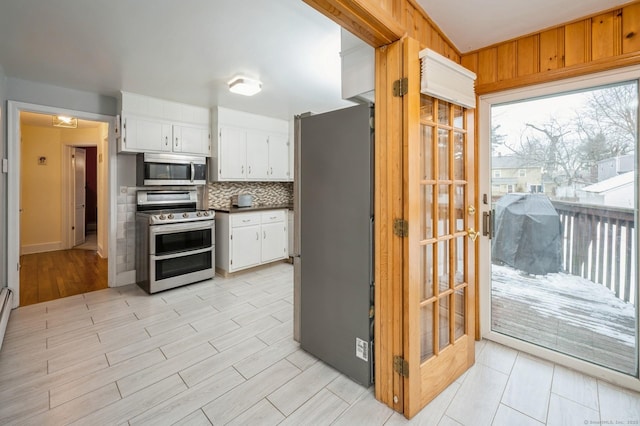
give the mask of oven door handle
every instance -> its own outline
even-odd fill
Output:
[[[214,246],[212,244],[210,247],[194,250],[189,250],[178,252],[176,252],[164,255],[160,255],[150,254],[150,258],[152,261],[156,260],[158,261],[175,258],[183,257],[212,251]]]
[[[195,167],[194,162],[192,162],[190,163],[191,175],[191,179],[190,179],[192,183],[194,182],[195,178]]]
[[[157,235],[161,234],[179,232],[199,230],[208,229],[214,227],[214,221],[210,219],[208,220],[204,220],[189,222],[182,223],[164,224],[156,224],[150,226],[150,234]]]

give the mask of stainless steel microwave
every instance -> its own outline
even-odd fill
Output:
[[[168,153],[145,153],[137,155],[137,186],[162,185],[202,185],[206,184],[206,178],[207,166],[205,157],[178,154]]]

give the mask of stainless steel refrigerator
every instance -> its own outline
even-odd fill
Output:
[[[303,349],[361,384],[368,385],[373,382],[373,107],[368,103],[317,115],[307,114],[296,118],[296,171],[294,204],[296,237],[294,263],[296,333]]]

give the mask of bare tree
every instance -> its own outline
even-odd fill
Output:
[[[540,117],[535,121],[525,121],[522,128],[519,143],[504,146],[510,149],[520,160],[522,164],[534,166],[543,166],[547,177],[551,179],[558,185],[571,185],[575,183],[591,183],[597,180],[595,169],[599,161],[634,152],[637,135],[637,84],[626,83],[621,85],[603,87],[588,92],[584,103],[567,106],[573,110],[573,117],[561,119],[551,116],[545,119]],[[492,143],[494,146],[504,141],[504,136],[498,137],[499,124],[492,128]]]
[[[605,145],[602,155],[606,158],[628,154],[634,151],[637,134],[637,114],[638,88],[635,83],[626,83],[619,85],[606,87],[591,91],[586,105],[577,112],[575,119],[576,130],[581,133],[583,140],[600,141]]]

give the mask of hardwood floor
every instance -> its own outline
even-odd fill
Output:
[[[95,251],[76,249],[66,250],[24,255],[20,259],[21,266],[20,275],[20,306],[24,306],[107,288],[108,284],[108,275],[107,270],[108,260],[100,257]]]
[[[293,266],[282,262],[266,268],[227,278],[222,277],[150,295],[133,285],[106,289],[12,310],[0,356],[0,424],[28,425],[213,425],[342,425],[346,426],[463,425],[577,425],[614,424],[637,425],[640,420],[640,393],[624,390],[605,382],[488,341],[476,342],[476,364],[410,421],[374,399],[373,390],[361,386],[302,350],[293,339]]]

